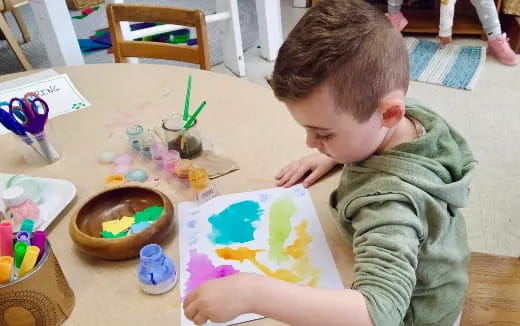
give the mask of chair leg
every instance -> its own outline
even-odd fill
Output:
[[[13,14],[21,32],[22,32],[24,43],[30,42],[31,38],[27,28],[24,22],[23,17],[19,8],[13,8],[12,11]]]
[[[10,30],[6,20],[2,13],[0,15],[0,30],[4,35],[9,44],[13,50],[18,60],[25,70],[32,70],[32,67],[28,61],[23,53],[21,48],[17,40]]]

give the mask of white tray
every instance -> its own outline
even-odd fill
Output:
[[[39,206],[43,222],[35,230],[45,230],[56,218],[62,211],[73,199],[76,195],[76,186],[69,181],[60,179],[41,178],[35,177],[42,187],[43,199]],[[14,175],[0,173],[0,193],[6,189],[6,182]],[[16,232],[19,230],[14,230],[12,231]]]

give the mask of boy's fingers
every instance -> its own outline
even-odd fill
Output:
[[[317,172],[319,170],[316,170],[308,176],[303,182],[303,186],[306,188],[309,187],[315,183],[316,181],[320,176]]]
[[[285,167],[281,169],[280,170],[275,177],[276,179],[280,179],[284,174],[287,169],[287,167]]]
[[[279,186],[281,186],[285,184],[291,177],[294,173],[295,172],[291,170],[287,170],[282,177],[278,180],[276,184]]]
[[[289,187],[293,185],[302,178],[305,173],[308,170],[301,168],[299,168],[299,169],[295,171],[291,177],[283,186],[285,187]]]
[[[193,300],[194,298],[194,294],[195,290],[191,292],[185,297],[185,298],[183,302],[183,306],[185,307],[189,305]]]
[[[187,306],[184,306],[184,313],[187,319],[192,320],[196,316],[197,312],[197,310],[196,305],[192,304],[191,304]]]
[[[193,319],[192,321],[197,325],[201,325],[205,324],[208,320],[208,318],[201,313],[199,312]]]
[[[304,187],[308,187],[312,185],[320,178],[325,174],[326,170],[324,167],[318,166],[304,181],[303,183]]]

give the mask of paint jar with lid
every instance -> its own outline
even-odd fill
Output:
[[[165,254],[160,246],[156,244],[149,244],[142,248],[140,252],[140,261],[137,274],[142,290],[148,294],[161,294],[170,291],[175,285],[177,281],[177,275],[173,261],[167,256]]]
[[[15,229],[19,228],[25,218],[34,221],[34,226],[36,227],[40,225],[42,221],[39,208],[25,193],[24,188],[16,186],[9,188],[2,193],[2,199],[6,206],[6,220],[12,220]]]
[[[218,195],[214,184],[210,183],[207,171],[204,169],[198,168],[200,169],[193,169],[189,171],[189,179],[191,188],[194,192],[198,201],[205,201]]]

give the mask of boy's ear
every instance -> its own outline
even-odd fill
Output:
[[[403,99],[399,97],[386,97],[381,100],[377,109],[382,115],[382,126],[388,128],[392,128],[398,124],[403,118],[405,114],[405,108]]]

